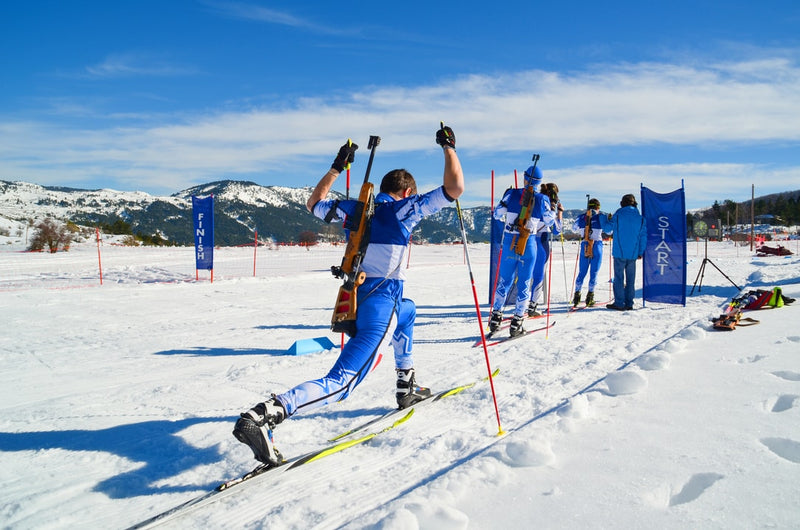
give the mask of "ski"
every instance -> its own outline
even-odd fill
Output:
[[[502,331],[506,330],[510,327],[510,323],[513,318],[512,316],[502,318],[500,327],[494,331],[492,331],[487,327],[484,332],[487,339],[494,336],[498,335]],[[525,316],[523,321],[535,320],[547,317],[547,313],[541,315],[531,316]],[[477,344],[473,345],[475,346],[480,345],[480,338]],[[551,315],[553,314],[551,311]]]
[[[329,442],[335,442],[352,436],[367,429],[372,426],[400,415],[407,409],[394,409],[382,415],[372,419],[330,439]],[[437,393],[433,393],[426,398],[414,404],[412,407],[417,407],[429,402],[436,402],[443,398],[458,394],[470,388],[483,381],[489,380],[487,376],[483,378],[466,384],[460,385]],[[499,373],[499,369],[495,369],[492,373],[492,377],[496,377]]]
[[[487,347],[492,346],[525,337],[537,332],[550,329],[555,325],[556,321],[554,320],[547,325],[530,330],[527,330],[521,334],[513,337],[509,335],[502,336],[498,336],[501,329],[498,330],[485,336]],[[480,337],[473,345],[474,348],[482,345]]]
[[[358,438],[333,444],[290,459],[277,466],[262,464],[242,475],[224,482],[213,489],[200,496],[178,505],[168,510],[130,527],[130,530],[152,527],[195,509],[223,499],[235,487],[257,477],[284,472],[344,450],[367,441],[407,421],[414,413],[415,408],[411,407],[401,412],[405,412],[389,425]]]
[[[446,397],[458,394],[489,378],[485,377],[478,380],[435,393],[423,400],[405,409],[396,409],[353,428],[344,433],[333,438],[329,444],[323,447],[292,458],[277,466],[263,464],[244,474],[226,481],[209,491],[130,527],[130,530],[152,527],[185,514],[190,511],[223,499],[239,486],[255,478],[270,476],[285,472],[364,443],[408,421],[421,405],[438,401]],[[498,368],[492,375],[496,376],[499,372]]]
[[[597,302],[591,306],[584,305],[580,306],[571,306],[568,311],[568,313],[571,313],[576,312],[580,310],[586,309],[597,308],[605,307],[608,303],[609,302]]]

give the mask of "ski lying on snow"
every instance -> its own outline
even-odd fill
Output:
[[[486,342],[486,346],[492,346],[513,340],[525,337],[531,334],[552,328],[555,325],[556,321],[554,320],[547,325],[537,328],[531,330],[527,330],[521,334],[513,337],[509,335],[499,336],[499,333],[508,328],[502,328],[485,336]],[[482,345],[482,341],[479,337],[472,347],[477,347]]]
[[[277,466],[263,464],[240,476],[224,482],[215,488],[193,499],[189,500],[130,527],[130,530],[152,527],[187,513],[192,510],[212,503],[225,498],[235,487],[255,478],[287,471],[363,443],[404,423],[411,418],[417,408],[421,405],[438,401],[443,398],[458,394],[489,378],[485,377],[478,380],[435,393],[423,400],[405,409],[396,409],[353,428],[331,439],[329,444],[324,447],[290,459]],[[500,372],[497,368],[491,376],[495,376]]]

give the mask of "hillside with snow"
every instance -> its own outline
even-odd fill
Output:
[[[154,235],[181,245],[193,245],[191,196],[215,196],[215,244],[220,245],[252,244],[257,232],[259,241],[297,242],[304,231],[316,232],[322,240],[333,241],[344,239],[344,233],[340,225],[328,225],[308,214],[305,204],[313,188],[266,187],[250,182],[225,180],[193,187],[166,197],[153,196],[143,192],[128,192],[112,190],[84,190],[56,187],[46,187],[23,182],[0,181],[0,220],[4,219],[9,228],[12,221],[23,225],[49,218],[88,227],[111,225],[118,219],[130,224],[133,232]],[[415,240],[436,243],[458,240],[460,236],[455,219],[455,208],[447,208],[444,212],[425,220],[414,233]],[[464,209],[465,225],[472,241],[489,241],[489,208]],[[343,199],[343,195],[332,191],[331,197]]]

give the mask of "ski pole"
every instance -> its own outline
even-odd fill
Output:
[[[349,162],[346,166],[346,199],[349,200],[350,184],[350,175],[351,165]],[[348,145],[352,145],[352,141],[348,137]]]
[[[492,285],[490,285],[491,290],[490,303],[490,311],[493,306],[494,298],[499,277],[499,274],[503,252],[503,248],[505,232],[505,228],[501,233],[501,237],[497,261],[494,281]]]
[[[468,252],[466,233],[462,213],[458,199],[456,199],[456,206],[465,253],[466,261],[468,268],[479,326],[481,339],[485,356],[486,363],[489,376],[488,377],[491,389],[498,426],[498,436],[505,435],[504,431],[502,430],[499,412],[493,380],[492,371],[490,363],[484,330],[482,322],[481,312],[476,290],[475,283]]]
[[[581,251],[581,247],[579,245],[579,248],[576,257],[574,269],[573,280],[573,291],[575,290],[576,284],[575,285],[577,275],[578,265],[579,260],[582,253]],[[571,304],[572,300],[570,299],[569,303]],[[568,316],[569,318],[569,314],[568,312]]]
[[[612,275],[613,267],[612,256],[612,252],[608,252],[609,258],[609,271],[608,290],[609,294],[608,295],[608,300],[611,301],[612,291],[612,287],[613,279]],[[612,244],[611,246],[613,251],[613,236],[612,239]]]
[[[548,233],[548,261],[549,259],[548,268],[548,290],[547,294],[548,296],[547,305],[546,332],[545,336],[547,340],[549,337],[550,308],[552,276],[552,233]]]
[[[349,162],[346,166],[346,200],[349,200],[350,187],[350,183],[351,165]],[[345,342],[345,335],[342,331],[340,339],[340,351],[343,351]],[[348,137],[348,145],[352,145],[352,141]]]
[[[570,294],[568,285],[567,274],[567,266],[566,262],[564,241],[563,232],[563,228],[560,237],[562,253],[562,259],[564,275],[565,291],[568,304],[570,300]]]

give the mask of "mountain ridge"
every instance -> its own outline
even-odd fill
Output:
[[[281,242],[299,242],[303,232],[312,231],[322,240],[342,240],[345,236],[340,224],[327,224],[309,214],[305,205],[313,189],[309,187],[294,188],[277,186],[262,186],[250,181],[222,180],[194,186],[167,196],[156,196],[140,191],[120,191],[108,189],[89,190],[0,180],[0,216],[19,221],[40,221],[47,217],[84,226],[112,225],[119,220],[129,223],[133,232],[160,237],[178,245],[193,245],[193,224],[191,214],[191,196],[215,196],[215,244],[226,246],[252,243],[257,230],[259,239]],[[460,241],[461,236],[455,208],[448,208],[422,221],[412,234],[416,242],[441,243]],[[488,207],[463,209],[465,227],[470,241],[489,241],[490,212]],[[331,191],[330,198],[345,199],[341,193]]]

